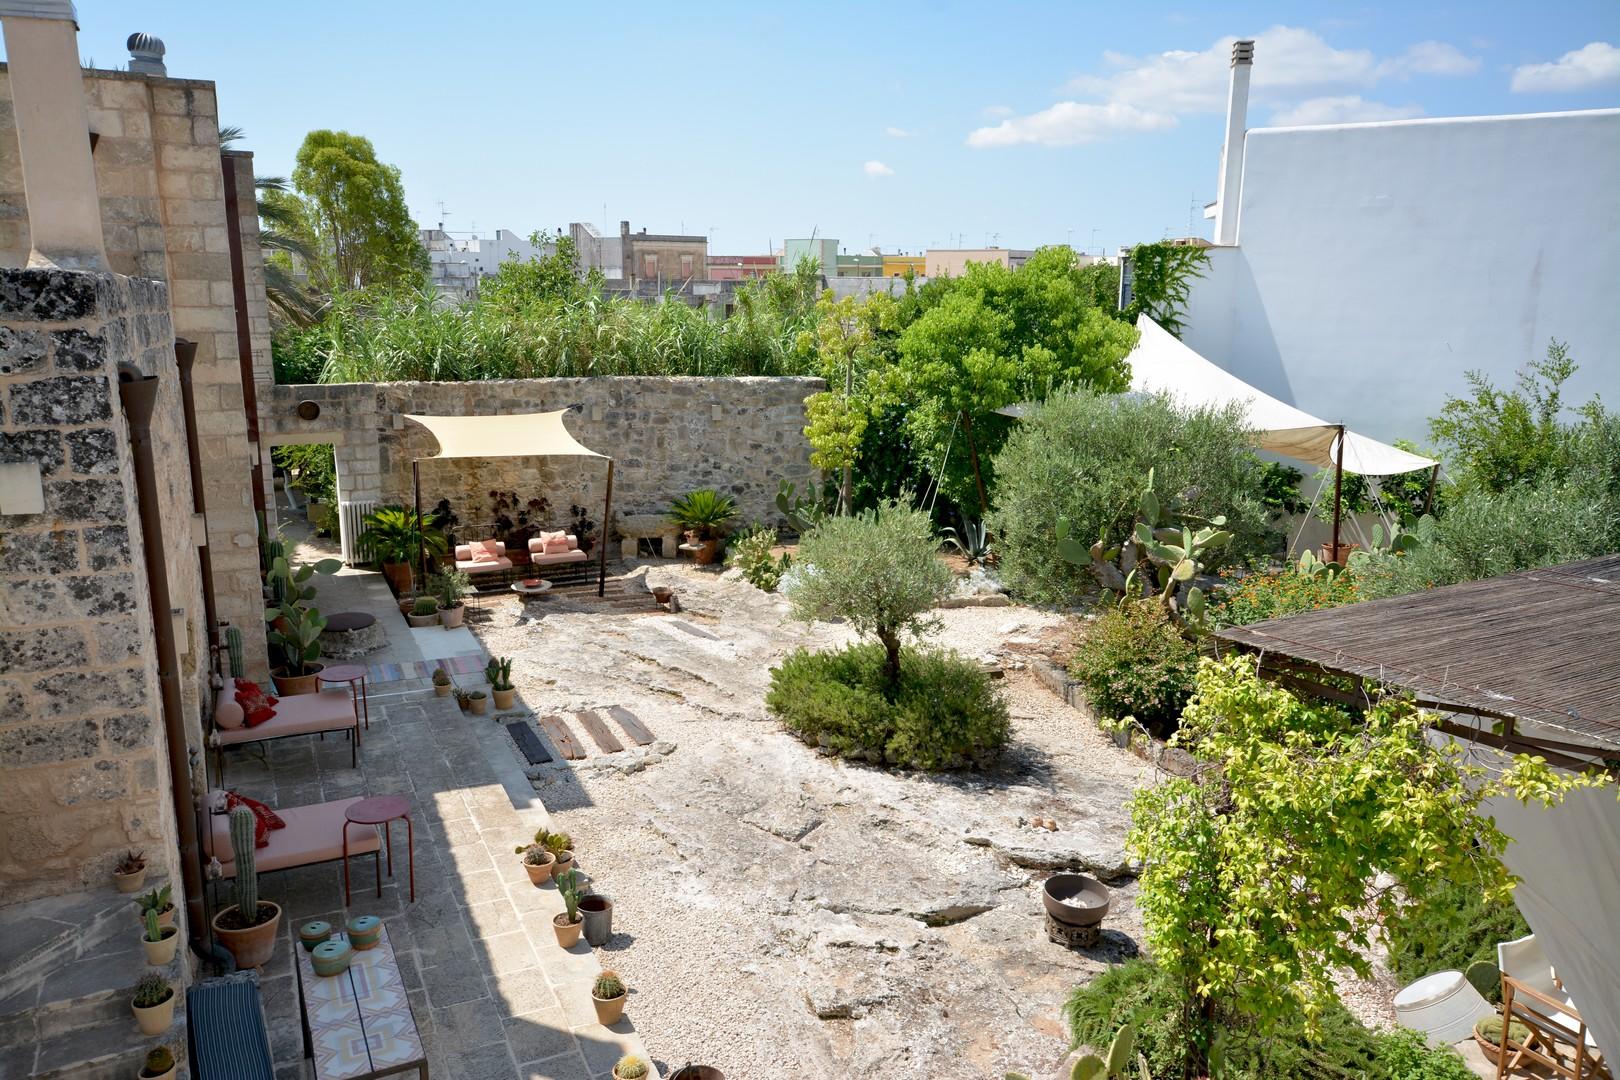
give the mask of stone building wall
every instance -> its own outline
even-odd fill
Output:
[[[90,69],[83,78],[90,123],[97,137],[93,157],[102,207],[105,248],[113,271],[167,282],[173,333],[198,343],[194,372],[210,544],[219,615],[241,629],[251,676],[263,679],[267,673],[251,471],[255,459],[244,404],[228,229],[234,226],[242,237],[253,363],[269,366],[269,324],[263,301],[263,269],[254,217],[251,180],[239,186],[247,205],[232,223],[227,212],[214,83]],[[8,74],[0,64],[0,265],[23,266],[30,247]],[[252,155],[232,152],[224,160],[241,175],[252,176]]]
[[[340,500],[411,503],[411,459],[436,452],[436,444],[423,429],[402,419],[404,414],[461,415],[534,412],[581,406],[564,421],[576,441],[616,459],[613,504],[617,515],[663,514],[674,496],[708,486],[738,499],[740,523],[780,520],[774,502],[780,480],[791,480],[803,491],[817,475],[809,461],[803,400],[825,386],[814,378],[603,377],[444,383],[346,384],[272,387],[261,400],[261,432],[266,444],[331,442],[335,445]],[[488,491],[515,490],[521,499],[546,498],[552,506],[550,524],[566,524],[569,504],[585,505],[599,521],[605,477],[604,463],[593,458],[520,458],[425,461],[421,468],[424,508],[448,497],[464,526],[490,521]],[[320,405],[320,417],[301,421],[295,409],[305,399]]]
[[[202,745],[197,699],[206,680],[200,578],[191,527],[191,490],[166,288],[159,282],[86,272],[0,269],[0,461],[38,463],[45,493],[45,513],[0,515],[0,822],[0,906],[104,883],[120,852],[133,846],[177,880],[177,853],[148,589],[129,437],[117,390],[120,360],[162,379],[153,428],[172,600],[184,650],[180,670],[187,725],[193,746]]]

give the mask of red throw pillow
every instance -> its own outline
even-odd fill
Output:
[[[268,841],[267,834],[270,829],[285,828],[285,822],[266,804],[231,791],[226,794],[227,811],[232,810],[239,806],[245,806],[251,810],[255,819],[255,848],[267,847]]]
[[[257,684],[245,679],[236,679],[236,702],[243,709],[245,725],[250,728],[263,723],[275,715],[275,707],[279,699],[265,693]]]

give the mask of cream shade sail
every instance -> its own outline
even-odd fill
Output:
[[[439,444],[439,453],[422,458],[480,458],[544,456],[608,457],[581,445],[568,431],[562,421],[567,409],[520,414],[464,416],[405,415],[405,419],[424,426]]]
[[[1131,367],[1132,391],[1167,394],[1186,405],[1219,407],[1236,403],[1245,407],[1249,425],[1257,431],[1257,447],[1326,469],[1337,465],[1339,427],[1265,394],[1209,361],[1144,315],[1138,317],[1139,343],[1127,359]],[[1345,437],[1343,468],[1348,472],[1378,477],[1434,468],[1437,462],[1347,430]]]

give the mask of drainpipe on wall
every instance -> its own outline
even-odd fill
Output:
[[[1233,45],[1226,128],[1215,220],[1214,244],[1230,246],[1237,244],[1248,98],[1254,48],[1254,40],[1238,40]]]
[[[153,454],[151,425],[160,379],[144,375],[132,365],[122,364],[119,369],[119,392],[129,429],[139,509],[145,569],[150,594],[163,720],[168,752],[170,790],[178,833],[188,934],[193,949],[205,949],[206,932],[204,893],[179,678],[179,665],[161,521],[162,509]]]
[[[242,156],[228,151],[221,154],[221,168],[227,219],[227,243],[231,269],[239,370],[248,440],[251,446],[253,459],[252,498],[256,513],[263,514],[267,511],[263,480],[257,399],[256,375],[254,370],[241,231],[240,197],[237,180],[236,159]]]
[[[175,349],[186,429],[187,451],[193,495],[194,511],[199,528],[194,530],[202,582],[207,645],[211,671],[218,671],[219,626],[210,549],[208,541],[206,506],[197,429],[197,420],[192,372],[197,350],[197,343],[181,338],[176,338]]]

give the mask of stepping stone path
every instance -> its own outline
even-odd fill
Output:
[[[535,723],[565,759],[571,761],[584,760],[589,754],[584,740],[576,736],[569,721],[583,729],[603,755],[621,753],[626,747],[597,710],[584,710],[571,714],[570,718],[554,714],[536,718]],[[615,705],[602,710],[620,725],[631,742],[639,746],[653,744],[654,735],[629,709]],[[515,743],[533,765],[551,761],[550,755],[524,722],[507,725]]]

